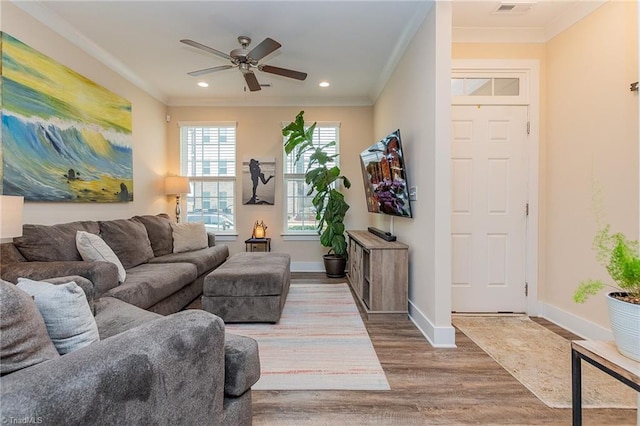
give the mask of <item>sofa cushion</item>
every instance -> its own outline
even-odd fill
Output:
[[[186,286],[196,279],[198,275],[196,266],[190,263],[152,264],[146,263],[127,270],[127,278],[124,283],[106,292],[103,296],[110,296],[121,300],[143,309],[147,309]]]
[[[159,257],[156,257],[150,260],[149,263],[177,263],[181,262],[194,264],[197,268],[198,277],[199,276],[211,270],[216,268],[220,265],[225,262],[229,255],[229,251],[227,245],[219,245],[214,247],[210,247],[193,251],[181,253],[174,253]]]
[[[126,272],[122,264],[111,248],[108,246],[100,236],[82,231],[77,231],[76,236],[76,245],[84,261],[103,261],[110,262],[116,265],[118,269],[118,274],[119,282],[124,282],[126,276]]]
[[[57,350],[62,355],[74,351],[99,340],[98,328],[83,290],[74,281],[57,285],[41,281],[35,281],[23,278],[19,278],[17,286],[32,296],[38,309],[44,320],[49,336]]]
[[[100,234],[104,241],[114,252],[120,260],[126,270],[146,262],[154,256],[145,226],[140,222],[130,219],[117,219],[119,220],[99,221]]]
[[[162,213],[157,215],[151,215],[135,216],[133,219],[142,223],[146,228],[153,252],[156,257],[165,255],[173,252],[173,241],[171,224],[172,222],[167,214]]]
[[[49,337],[44,321],[38,310],[32,297],[9,282],[0,280],[0,333],[1,337],[0,342],[0,375],[7,374],[60,356]]]
[[[171,223],[173,242],[173,252],[176,253],[191,251],[208,247],[208,235],[204,223],[200,222],[193,223],[181,223],[179,224]]]
[[[97,222],[89,221],[82,221],[63,224],[53,225],[35,225],[27,224],[23,226],[23,236],[14,239],[14,243],[22,255],[29,261],[78,261],[82,260],[76,246],[76,232],[80,230],[95,234],[100,232],[99,226]]]
[[[101,339],[105,339],[141,325],[158,318],[163,318],[161,315],[142,309],[113,297],[102,297],[95,302],[96,308],[96,313],[95,317]]]

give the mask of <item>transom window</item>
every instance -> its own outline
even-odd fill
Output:
[[[305,175],[310,159],[310,154],[305,155],[295,162],[295,151],[288,155],[284,154],[283,168],[284,178],[284,214],[285,220],[284,229],[287,234],[317,234],[316,229],[317,225],[316,214],[312,201],[314,194],[307,195],[310,187],[305,182]],[[313,136],[313,146],[323,146],[335,140],[337,144],[324,149],[327,154],[332,155],[339,152],[339,123],[317,123]],[[334,161],[329,167],[335,165]]]
[[[181,174],[190,178],[191,192],[187,197],[187,222],[203,222],[207,228],[219,233],[235,233],[235,204],[234,200],[236,175],[236,123],[179,123],[181,143]]]

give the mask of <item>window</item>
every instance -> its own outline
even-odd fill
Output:
[[[180,127],[181,149],[181,174],[190,178],[191,192],[187,198],[187,211],[186,216],[188,222],[204,222],[207,228],[220,233],[235,233],[235,222],[234,201],[236,173],[236,123],[179,123]]]
[[[312,204],[313,194],[307,195],[309,187],[305,182],[304,176],[309,162],[309,155],[302,156],[299,161],[295,163],[295,152],[290,155],[284,154],[284,201],[285,233],[292,234],[316,234],[316,212]],[[332,155],[339,152],[339,123],[317,123],[313,136],[313,146],[322,146],[336,140],[336,145],[326,148],[327,154]]]

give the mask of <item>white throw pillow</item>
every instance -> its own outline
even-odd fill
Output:
[[[121,283],[125,281],[126,277],[126,271],[118,257],[100,236],[84,231],[76,231],[76,246],[83,260],[88,261],[106,261],[116,264],[118,271],[118,278]]]
[[[173,252],[177,253],[202,249],[208,247],[208,237],[204,223],[200,222],[196,222],[192,223],[183,223],[179,224],[171,223],[173,240]]]
[[[74,351],[99,340],[98,328],[83,290],[74,282],[56,285],[50,283],[19,278],[17,287],[32,296],[38,309],[44,320],[48,333],[58,352],[62,355]]]

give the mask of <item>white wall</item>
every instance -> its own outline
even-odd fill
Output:
[[[25,202],[24,223],[54,224],[79,220],[127,218],[137,214],[154,214],[171,210],[167,198],[163,194],[164,190],[162,180],[166,173],[166,137],[165,106],[121,77],[62,37],[12,4],[0,1],[1,18],[0,25],[1,30],[117,94],[129,100],[132,104],[133,144],[134,201],[130,203],[102,203],[98,204],[78,203],[63,203]]]
[[[374,138],[380,138],[400,127],[403,143],[403,147],[410,185],[418,187],[418,200],[412,203],[414,219],[393,218],[394,232],[399,240],[410,246],[409,282],[410,316],[434,346],[454,346],[454,331],[450,324],[451,308],[450,272],[451,268],[450,229],[450,119],[451,109],[450,84],[451,62],[451,5],[447,2],[436,2],[412,41],[374,106]],[[390,228],[389,217],[370,214],[369,221],[373,225],[386,230]]]

